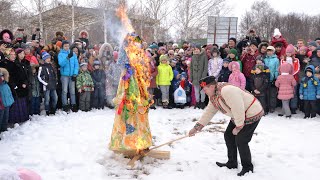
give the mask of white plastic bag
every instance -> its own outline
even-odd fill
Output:
[[[180,86],[179,87],[179,88],[175,90],[174,95],[174,102],[177,104],[185,104],[187,101],[186,93],[184,89]]]

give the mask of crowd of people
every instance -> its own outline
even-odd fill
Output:
[[[290,118],[299,109],[305,113],[305,118],[311,118],[316,117],[316,113],[320,113],[320,87],[319,83],[320,69],[320,38],[310,41],[306,45],[304,39],[298,39],[296,45],[289,44],[278,29],[274,29],[272,41],[261,40],[254,30],[250,30],[247,36],[238,43],[235,38],[230,38],[228,42],[220,47],[216,44],[203,45],[190,42],[179,44],[172,42],[147,43],[143,42],[142,47],[150,58],[150,81],[149,92],[155,102],[150,108],[155,110],[157,105],[168,109],[190,107],[204,109],[208,102],[208,98],[202,89],[199,80],[208,76],[213,76],[220,82],[227,82],[242,89],[250,92],[260,101],[266,114],[275,112],[275,107],[282,106],[282,112],[278,115]],[[20,123],[28,120],[32,114],[40,114],[40,104],[44,103],[46,115],[55,114],[57,108],[67,112],[88,111],[92,109],[115,108],[112,100],[116,95],[122,69],[121,65],[117,64],[119,48],[108,43],[90,44],[88,31],[81,31],[78,39],[73,42],[68,41],[62,32],[56,32],[55,37],[50,43],[45,44],[41,38],[39,29],[35,30],[29,43],[21,28],[14,33],[6,29],[0,32],[0,114],[1,132],[6,131],[8,124]]]

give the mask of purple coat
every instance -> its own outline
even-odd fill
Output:
[[[281,74],[277,79],[275,83],[275,86],[278,87],[278,99],[283,100],[289,100],[293,98],[294,96],[294,88],[296,85],[297,84],[295,79],[293,75],[292,76],[293,69],[292,65],[287,63],[280,65],[279,71]]]

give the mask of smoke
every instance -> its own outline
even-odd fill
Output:
[[[124,40],[128,33],[130,33],[134,32],[134,30],[131,24],[131,22],[126,13],[126,8],[122,6],[120,6],[114,11],[108,11],[106,15],[106,24],[108,33],[110,36],[109,38],[113,40],[120,48],[122,45]]]

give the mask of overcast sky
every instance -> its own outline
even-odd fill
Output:
[[[320,14],[320,5],[319,0],[305,0],[301,1],[293,0],[268,0],[272,7],[277,10],[284,14],[286,14],[290,12],[301,12],[312,15]],[[245,11],[250,9],[251,5],[256,1],[254,0],[227,0],[228,5],[232,7],[233,7],[233,11],[231,12],[230,16],[233,16],[241,18]],[[139,0],[128,0],[128,4],[133,4]]]
[[[305,0],[301,1],[285,0],[268,0],[268,2],[272,5],[270,6],[281,13],[286,14],[290,12],[304,13],[312,15],[320,14],[320,5],[319,0]],[[233,0],[227,0],[229,5],[233,6],[233,12],[232,16],[235,16],[241,18],[245,11],[250,9],[251,5],[256,1],[254,0],[237,0],[239,1]]]

